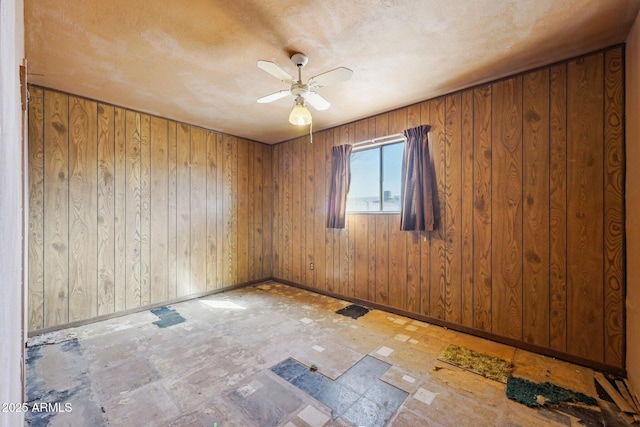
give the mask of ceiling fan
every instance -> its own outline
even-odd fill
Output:
[[[352,70],[342,67],[337,68],[310,78],[307,83],[303,83],[301,75],[302,68],[307,64],[308,60],[307,56],[302,53],[294,53],[290,58],[292,62],[298,69],[298,78],[296,79],[278,65],[269,61],[259,60],[257,63],[258,67],[285,83],[292,85],[288,90],[282,90],[262,97],[257,100],[258,103],[269,103],[287,96],[291,95],[295,97],[294,106],[289,117],[289,122],[295,125],[306,125],[311,123],[311,115],[309,111],[306,107],[307,103],[317,110],[325,110],[329,108],[331,104],[314,90],[324,87],[349,80],[353,74]]]

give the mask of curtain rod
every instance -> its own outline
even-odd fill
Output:
[[[373,146],[378,145],[400,141],[406,141],[406,137],[401,133],[395,133],[397,134],[392,134],[380,137],[365,140],[352,144],[353,149],[362,149]]]

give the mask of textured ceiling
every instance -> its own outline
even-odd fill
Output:
[[[77,0],[25,0],[26,47],[30,82],[52,88],[267,143],[276,143],[308,132],[287,122],[294,98],[288,97],[269,104],[256,104],[257,98],[289,87],[255,66],[258,59],[276,62],[294,76],[296,71],[289,58],[293,52],[304,52],[310,59],[303,71],[303,80],[342,65],[355,71],[351,81],[323,88],[317,91],[333,105],[327,111],[312,111],[315,130],[332,127],[484,82],[623,42],[640,7],[639,0],[277,0],[117,0],[99,1]]]

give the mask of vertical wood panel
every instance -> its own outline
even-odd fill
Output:
[[[371,301],[376,301],[377,297],[376,288],[377,284],[376,271],[376,262],[377,258],[376,249],[377,233],[376,220],[376,216],[371,215],[367,215],[368,241],[369,248],[368,249],[369,260],[368,265],[368,299]]]
[[[473,309],[474,305],[473,298],[474,278],[473,259],[473,225],[474,217],[473,200],[474,196],[473,189],[474,182],[473,127],[474,94],[472,90],[462,91],[461,156],[460,166],[461,170],[461,252],[461,289],[462,295],[461,324],[472,328],[473,322]]]
[[[346,261],[344,269],[347,274],[347,285],[346,294],[351,297],[355,296],[355,230],[356,228],[355,217],[351,215],[347,215],[346,233],[348,238],[346,250],[348,251],[345,255]]]
[[[566,80],[566,64],[550,67],[550,201],[549,218],[550,252],[549,256],[550,304],[550,347],[555,350],[566,351],[567,335],[567,267],[566,263],[567,235],[567,178],[566,174],[567,170],[566,133],[567,129]]]
[[[300,139],[296,139],[290,143],[292,155],[291,156],[291,207],[292,211],[291,232],[291,242],[292,246],[296,246],[301,245],[304,241],[302,237],[303,235],[302,224],[304,224],[303,200],[304,198],[303,190],[305,181],[302,169],[304,162],[302,158],[304,140]],[[304,272],[303,267],[304,251],[299,249],[291,251],[291,277],[294,282],[301,283]]]
[[[44,180],[45,176],[44,157],[44,92],[39,88],[30,88],[28,128],[29,142],[28,148],[29,212],[28,239],[28,326],[29,330],[44,328],[44,220],[45,216],[44,209]]]
[[[474,166],[473,170],[474,180],[473,222],[474,288],[473,327],[490,332],[492,323],[492,242],[491,238],[492,222],[492,205],[491,201],[492,189],[492,112],[491,108],[492,96],[492,85],[486,85],[473,90],[474,96]]]
[[[247,280],[256,280],[257,266],[261,260],[257,243],[258,230],[256,228],[258,223],[256,216],[260,214],[260,207],[262,199],[257,195],[261,194],[257,192],[255,174],[251,172],[256,170],[256,165],[258,162],[258,157],[256,154],[256,145],[246,141],[248,146],[248,159],[247,168],[248,190],[248,227],[249,238],[248,245],[248,253]]]
[[[126,262],[125,305],[127,309],[139,307],[141,294],[140,283],[140,251],[141,247],[140,236],[140,149],[140,114],[126,110],[125,116],[126,160],[126,198],[125,202],[126,210],[126,232],[125,236],[126,246]]]
[[[164,119],[151,117],[150,147],[151,151],[150,166],[151,177],[150,188],[150,261],[149,268],[151,280],[150,287],[150,302],[154,303],[168,300],[169,260],[169,220],[168,213],[169,167],[168,122]]]
[[[292,243],[291,239],[292,227],[292,171],[291,173],[292,148],[291,143],[284,144],[283,160],[282,181],[282,194],[281,198],[283,211],[282,226],[281,264],[281,277],[290,280],[292,276],[291,265],[291,261],[292,257],[291,248]]]
[[[236,147],[237,147],[237,185],[235,193],[237,202],[237,210],[234,216],[237,220],[236,225],[237,257],[237,283],[243,283],[248,281],[249,233],[249,197],[248,172],[249,174],[248,161],[249,157],[248,150],[248,144],[246,140],[238,139]]]
[[[492,265],[492,331],[502,336],[518,339],[522,338],[522,178],[522,77],[519,76],[493,84],[492,91],[492,135],[493,139],[492,150]]]
[[[218,254],[219,252],[217,236],[218,232],[217,221],[217,203],[218,195],[217,191],[218,187],[216,182],[218,165],[216,141],[218,136],[213,132],[210,131],[206,133],[206,148],[207,158],[206,181],[206,237],[207,241],[206,250],[206,289],[210,290],[218,288]]]
[[[69,321],[88,319],[97,315],[97,191],[96,187],[97,175],[97,144],[96,103],[75,97],[69,97]]]
[[[304,190],[305,196],[305,220],[304,224],[305,234],[305,249],[304,253],[305,255],[303,267],[305,271],[304,280],[304,284],[308,286],[314,286],[314,271],[310,269],[310,263],[315,263],[315,252],[314,248],[315,234],[312,225],[316,216],[315,205],[315,176],[314,159],[315,147],[305,139],[304,159],[305,165],[303,175],[305,179],[305,186]]]
[[[190,189],[190,253],[191,293],[197,293],[206,291],[207,248],[207,229],[206,192],[207,184],[206,180],[207,170],[206,132],[200,128],[192,127],[191,132],[191,145],[190,162],[191,166]]]
[[[605,351],[604,362],[613,366],[622,366],[624,359],[624,295],[625,283],[624,246],[625,242],[624,229],[624,129],[623,125],[624,109],[623,64],[622,51],[618,49],[605,52],[604,141],[605,145],[604,158],[604,251],[605,255],[604,274]]]
[[[376,291],[375,302],[380,304],[389,305],[389,215],[377,215],[374,217],[375,225],[375,279],[376,279],[375,286]]]
[[[274,211],[273,182],[270,178],[274,163],[273,160],[273,150],[271,146],[261,145],[263,158],[262,167],[262,235],[263,242],[262,246],[263,268],[263,273],[261,277],[273,277],[273,232],[273,217],[272,215]]]
[[[44,328],[51,326],[67,323],[69,319],[69,251],[68,218],[69,191],[68,102],[68,97],[56,92],[46,91],[44,97],[44,178],[45,182],[44,209]]]
[[[115,238],[115,197],[114,190],[115,162],[114,107],[103,104],[97,104],[98,165],[97,190],[97,240],[97,250],[98,300],[97,315],[105,315],[115,311],[115,277],[114,272]]]
[[[524,164],[523,175],[523,289],[523,339],[527,342],[546,347],[549,343],[549,187],[549,73],[547,68],[527,74],[523,77],[523,160]]]
[[[446,171],[446,154],[445,117],[445,101],[443,97],[430,101],[431,132],[430,130],[433,164],[433,169],[437,189],[434,201],[435,221],[435,228],[431,234],[429,267],[430,281],[430,316],[444,320],[446,315],[446,301],[447,297],[446,276],[446,247],[445,243],[446,205],[446,193],[445,189]]]
[[[590,359],[602,362],[604,358],[603,313],[602,307],[603,289],[603,172],[603,54],[597,54],[568,63],[567,112],[567,215],[570,219],[567,224],[568,312],[567,351],[577,355],[589,354]],[[593,302],[585,305],[585,301]]]
[[[230,224],[231,226],[229,235],[231,243],[229,247],[232,255],[231,258],[231,273],[232,271],[230,285],[238,284],[238,255],[239,251],[238,238],[238,190],[239,186],[238,167],[238,152],[239,138],[233,136],[230,140],[230,146],[231,150],[230,155],[230,164],[229,162],[231,178],[231,213]]]
[[[175,298],[177,294],[177,278],[178,274],[177,267],[178,252],[177,207],[178,196],[177,191],[177,175],[178,159],[177,136],[177,123],[173,121],[168,121],[168,154],[167,161],[168,175],[167,179],[168,183],[168,249],[168,269],[167,298]]]
[[[149,304],[151,300],[151,272],[150,268],[151,244],[151,230],[150,223],[151,215],[150,211],[151,189],[151,174],[150,167],[151,157],[150,134],[150,116],[146,114],[141,114],[140,117],[140,305],[144,306]]]
[[[314,218],[314,286],[320,289],[325,289],[326,284],[326,258],[325,254],[326,246],[325,240],[326,212],[326,181],[325,176],[327,164],[324,132],[314,135],[314,162],[315,184],[315,210],[316,214]],[[278,236],[274,232],[274,237]]]
[[[127,213],[126,209],[127,191],[126,179],[127,173],[126,117],[126,113],[124,109],[116,107],[114,110],[115,144],[114,170],[115,176],[114,188],[115,192],[114,205],[115,258],[114,273],[115,278],[114,289],[114,312],[120,311],[126,308],[127,263]]]
[[[406,310],[407,300],[407,233],[400,230],[400,214],[387,215],[389,222],[389,305],[396,308]]]
[[[249,172],[255,170],[256,155],[255,152],[255,145],[246,140],[244,141],[247,145],[247,161],[246,165],[247,175],[247,196],[246,200],[247,204],[247,231],[248,235],[247,248],[247,258],[246,277],[245,281],[249,281],[254,280],[254,275],[256,271],[256,264],[258,261],[258,255],[256,251],[256,238],[257,232],[255,229],[256,221],[255,217],[257,208],[256,192],[254,180],[254,174]]]
[[[234,157],[235,142],[233,137],[225,135],[223,138],[223,178],[224,182],[223,191],[223,210],[224,214],[223,225],[224,240],[223,245],[223,285],[228,286],[233,285],[236,277],[233,262],[236,246],[234,228],[234,198],[233,193],[234,189],[233,178],[233,173],[236,168],[233,161],[238,157]]]
[[[216,243],[218,254],[216,261],[216,276],[217,288],[226,286],[225,279],[225,242],[225,218],[227,214],[225,210],[224,202],[227,196],[225,190],[226,186],[225,173],[225,140],[223,134],[216,134],[216,155],[217,159],[216,182],[216,190],[217,194],[216,205],[216,230],[217,234],[216,239]]]
[[[369,244],[368,221],[366,215],[354,215],[355,223],[355,229],[351,231],[354,235],[355,245],[355,284],[354,297],[365,300],[370,300],[368,285],[369,281]]]
[[[272,272],[274,277],[281,278],[280,268],[281,236],[281,220],[283,216],[283,212],[281,206],[282,191],[281,186],[281,171],[282,151],[284,144],[279,144],[274,146],[273,162],[274,166],[272,170],[272,174],[271,179],[274,183],[273,188],[273,212],[272,219],[273,248],[272,252],[273,270]],[[317,233],[318,228],[317,226],[313,228]]]
[[[462,241],[461,202],[462,168],[458,166],[462,163],[462,101],[461,94],[457,93],[446,97],[445,102],[445,175],[444,179],[445,185],[444,205],[445,213],[444,217],[445,271],[445,320],[461,324],[462,310]]]
[[[191,153],[191,128],[183,124],[177,124],[177,149],[176,186],[177,235],[176,243],[177,251],[176,297],[187,296],[191,291],[191,262],[190,258],[191,252],[191,213],[190,209],[191,199],[190,165]]]

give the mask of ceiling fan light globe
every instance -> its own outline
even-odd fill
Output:
[[[291,124],[300,126],[307,125],[311,124],[312,118],[310,112],[304,105],[296,104],[293,108],[291,112],[289,117],[289,121]]]

